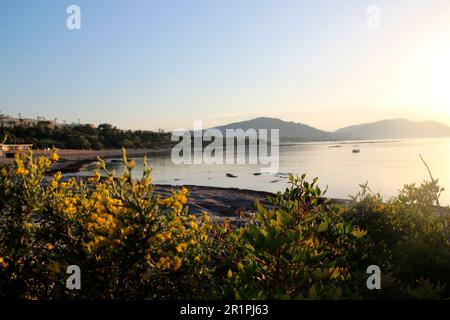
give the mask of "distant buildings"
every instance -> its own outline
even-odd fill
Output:
[[[0,126],[3,127],[13,127],[18,125],[17,120],[17,119],[7,115],[0,115]]]
[[[13,117],[8,115],[0,114],[0,128],[11,128],[19,126],[25,126],[27,127],[40,125],[47,126],[55,128],[66,127],[73,127],[81,125],[80,122],[76,123],[73,122],[69,124],[64,121],[62,122],[57,122],[57,119],[52,120],[48,120],[43,117],[37,117],[36,119],[28,118],[24,118],[18,117],[20,118]],[[95,125],[89,124],[91,127]]]
[[[41,117],[35,118],[37,119],[27,118],[18,118],[7,115],[0,114],[0,127],[6,128],[10,128],[20,126],[35,126],[40,124],[47,125],[55,127],[57,124],[55,120],[48,121]]]
[[[0,144],[0,157],[6,157],[9,155],[14,155],[14,154],[26,151],[31,150],[33,145],[31,144]]]

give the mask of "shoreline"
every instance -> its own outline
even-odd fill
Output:
[[[103,160],[108,159],[122,158],[123,154],[122,149],[113,149],[111,150],[88,150],[81,152],[77,150],[70,151],[66,150],[58,151],[58,155],[60,156],[60,160],[52,165],[52,167],[49,173],[54,173],[58,171],[62,173],[75,173],[80,171],[84,166],[98,161],[98,158],[102,158]],[[130,158],[150,156],[156,154],[161,155],[170,152],[171,148],[160,148],[156,149],[127,149],[126,152],[127,158]]]
[[[72,173],[79,172],[83,166],[97,161],[99,157],[103,159],[122,158],[122,149],[92,150],[63,149],[59,150],[58,149],[59,161],[52,164],[52,169],[47,173],[52,174],[59,171],[62,173]],[[171,148],[154,148],[152,149],[127,149],[126,152],[128,158],[151,156],[155,154],[160,155],[170,153]],[[33,154],[33,157],[46,156],[50,156],[53,151],[51,150],[32,150]],[[8,158],[4,157],[0,159],[0,164],[10,164],[14,163],[14,158]]]
[[[277,195],[271,192],[237,188],[235,187],[220,187],[193,185],[189,185],[177,186],[165,184],[152,184],[155,193],[164,197],[171,196],[173,191],[178,190],[182,187],[186,187],[189,191],[186,204],[189,208],[189,212],[196,215],[201,215],[202,212],[208,212],[215,221],[222,221],[227,218],[232,224],[244,226],[257,212],[255,204],[257,200],[265,209],[277,209],[275,206],[271,205],[267,198],[269,196],[273,197]],[[333,204],[345,207],[351,205],[352,199],[333,198],[324,197],[323,200],[328,200]],[[434,214],[443,216],[450,215],[450,208],[443,206],[439,207],[433,204],[433,210]]]
[[[192,214],[200,215],[203,212],[208,212],[214,220],[220,221],[228,218],[234,224],[245,224],[256,212],[255,203],[257,201],[266,208],[274,207],[267,200],[268,196],[275,196],[275,193],[265,191],[228,187],[189,185],[151,184],[154,188],[155,193],[163,197],[171,196],[174,190],[179,190],[182,186],[188,188],[189,194],[187,205]],[[96,162],[99,156],[103,159],[122,158],[122,149],[102,150],[72,150],[64,149],[57,152],[60,157],[59,161],[53,164],[51,169],[46,173],[47,179],[51,179],[52,175],[59,171],[64,174],[64,178],[76,177],[78,179],[83,179],[85,178],[71,174],[79,172],[85,165]],[[170,153],[171,148],[160,148],[156,149],[130,149],[126,151],[128,158],[132,158],[165,154]],[[342,198],[327,198],[333,203],[345,206],[350,204],[351,200]],[[45,156],[49,156],[53,150],[33,150],[33,157]],[[0,164],[13,164],[14,158],[0,158]]]
[[[156,194],[166,197],[172,195],[172,191],[178,190],[182,187],[186,187],[189,191],[189,193],[187,205],[192,213],[197,214],[201,214],[204,210],[220,220],[227,218],[239,221],[241,220],[248,221],[248,218],[256,212],[255,203],[257,201],[266,208],[276,208],[267,201],[267,197],[275,197],[276,193],[231,187],[217,187],[211,186],[189,185],[177,186],[165,184],[153,184],[154,190]],[[351,200],[341,199],[325,198],[336,204],[348,205]]]

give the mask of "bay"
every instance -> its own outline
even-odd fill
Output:
[[[278,174],[259,174],[261,168],[256,165],[175,165],[171,160],[170,155],[149,157],[148,162],[153,169],[153,182],[159,184],[184,185],[195,185],[239,188],[274,192],[284,190],[287,186],[287,173],[299,174],[306,173],[309,178],[319,177],[319,185],[323,188],[328,187],[327,196],[335,198],[347,198],[355,193],[360,189],[359,184],[367,181],[372,191],[381,193],[385,198],[395,196],[403,185],[409,183],[419,183],[424,180],[429,180],[429,175],[419,156],[421,154],[430,167],[434,178],[438,178],[441,186],[449,188],[441,195],[441,204],[450,204],[450,138],[430,138],[424,139],[384,140],[335,142],[299,143],[280,145],[280,168]],[[119,162],[112,160],[108,160],[107,165],[108,169],[114,169],[119,173],[121,166]],[[91,174],[95,168],[94,164],[85,166],[79,174],[83,176]],[[135,159],[136,165],[135,176],[139,177],[143,164],[143,159]],[[359,154],[351,151],[356,148],[360,148]]]

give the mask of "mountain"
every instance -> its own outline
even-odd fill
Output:
[[[404,119],[381,120],[381,121],[350,126],[339,129],[334,132],[328,132],[300,123],[284,121],[280,119],[267,117],[261,117],[253,119],[215,127],[225,134],[225,129],[241,129],[245,130],[250,129],[279,129],[280,137],[281,141],[305,142],[306,141],[330,141],[360,139],[386,139],[409,138],[420,138],[433,137],[450,136],[450,127],[444,124],[433,121],[425,121],[417,122]]]
[[[444,124],[433,121],[425,121],[417,122],[404,119],[393,119],[391,120],[384,120],[376,122],[357,125],[347,127],[336,130],[334,133],[340,136],[345,136],[351,139],[380,139],[403,138],[418,138],[433,137],[450,136],[450,127]]]
[[[336,140],[336,135],[330,132],[320,130],[302,123],[289,122],[281,120],[282,119],[264,117],[257,118],[245,121],[233,123],[226,125],[215,127],[224,133],[226,129],[241,129],[246,130],[251,128],[256,130],[261,129],[279,129],[279,136],[281,141],[315,141]]]

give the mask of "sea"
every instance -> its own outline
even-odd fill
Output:
[[[346,199],[355,194],[361,189],[361,184],[367,183],[372,191],[380,194],[386,199],[395,196],[404,184],[419,183],[425,180],[430,180],[429,172],[419,156],[421,155],[429,167],[434,178],[439,180],[439,185],[446,188],[440,199],[441,205],[450,205],[450,138],[427,138],[425,139],[402,139],[331,142],[298,143],[280,144],[279,149],[279,169],[273,173],[265,173],[261,166],[252,164],[184,164],[178,165],[173,162],[170,154],[164,155],[150,155],[147,160],[152,169],[153,183],[157,184],[209,186],[247,189],[274,192],[281,191],[288,187],[287,174],[305,174],[309,180],[318,177],[318,184],[323,189],[327,189],[327,197]],[[109,170],[121,171],[121,163],[116,159],[107,159],[107,166]],[[135,158],[136,165],[134,175],[137,179],[142,174],[143,158]],[[83,176],[92,174],[95,169],[95,164],[88,164],[77,174]]]

